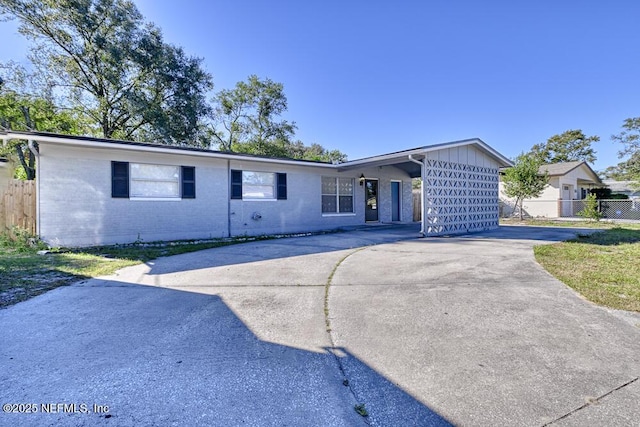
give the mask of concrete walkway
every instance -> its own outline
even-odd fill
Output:
[[[416,227],[375,227],[335,234],[249,243],[176,256],[121,270],[118,274],[56,290],[0,312],[0,325],[4,335],[0,350],[0,402],[37,404],[38,414],[0,414],[0,425],[225,425],[333,425],[337,426],[378,425],[631,425],[640,418],[640,337],[640,316],[627,322],[585,301],[540,268],[533,259],[532,245],[571,238],[577,230],[504,226],[497,231],[452,238],[416,239]],[[363,419],[353,409],[355,404],[364,403],[370,415]],[[56,403],[76,406],[56,405],[57,413],[42,413]]]

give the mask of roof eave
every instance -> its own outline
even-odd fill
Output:
[[[187,150],[183,148],[168,145],[166,146],[146,144],[127,144],[123,142],[92,139],[68,138],[61,136],[51,136],[38,134],[7,132],[7,139],[28,139],[43,143],[47,143],[72,146],[105,149],[116,149],[130,151],[137,151],[179,155],[200,157],[215,158],[228,160],[247,161],[270,163],[327,168],[334,168],[335,164],[288,159],[261,157],[232,153],[227,153],[205,150]]]
[[[462,140],[443,143],[427,146],[376,156],[346,162],[337,166],[342,169],[350,169],[354,167],[365,165],[374,165],[387,162],[394,160],[406,160],[409,155],[416,156],[425,156],[429,152],[450,148],[469,145],[477,145],[499,162],[500,166],[514,166],[512,162],[492,148],[479,138]]]

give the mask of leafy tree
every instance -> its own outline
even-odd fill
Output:
[[[538,158],[543,164],[556,163],[575,161],[585,161],[588,163],[592,163],[597,159],[592,144],[600,140],[599,136],[585,136],[582,130],[567,130],[561,134],[552,136],[544,143],[534,145],[531,150],[531,154]]]
[[[640,151],[632,154],[628,159],[617,164],[617,165],[608,167],[602,172],[605,177],[611,179],[625,181],[629,181],[640,180]]]
[[[617,153],[621,159],[629,155],[629,158],[616,166],[608,168],[606,172],[614,179],[620,179],[636,181],[636,187],[640,187],[640,117],[626,119],[623,124],[623,131],[616,135],[612,135],[612,140],[623,144],[623,148]]]
[[[334,163],[341,163],[347,161],[347,155],[337,150],[329,150],[316,143],[314,143],[309,146],[305,145],[299,140],[294,143],[289,145],[287,149],[289,157],[296,159],[319,161]]]
[[[238,82],[234,89],[220,90],[213,99],[215,106],[212,115],[214,128],[213,137],[220,150],[279,157],[336,162],[346,161],[346,155],[337,150],[328,150],[318,144],[307,146],[300,141],[293,141],[296,128],[295,123],[280,118],[287,110],[288,105],[283,85],[268,78],[262,79],[255,75],[250,75],[246,81]]]
[[[70,108],[76,108],[95,125],[94,131],[105,137],[137,140],[150,139],[176,144],[203,145],[204,127],[201,122],[209,111],[205,93],[212,88],[211,76],[201,68],[201,59],[187,56],[181,48],[165,43],[160,30],[145,21],[131,0],[0,0],[0,14],[6,18],[17,18],[20,22],[19,31],[33,42],[29,56],[34,68],[38,85],[35,89],[38,96],[44,97],[47,92],[56,97],[57,104]]]
[[[57,109],[51,102],[45,99],[22,96],[10,91],[2,91],[0,86],[0,128],[26,131],[31,130],[36,130],[69,134],[83,134],[84,127],[74,111],[66,111]],[[17,158],[24,172],[24,179],[31,180],[35,178],[35,156],[24,140],[12,140],[4,147],[0,147],[0,156],[5,156]]]
[[[286,156],[286,145],[290,144],[296,128],[295,123],[278,119],[287,109],[287,99],[281,83],[277,83],[269,79],[261,79],[255,75],[250,75],[246,82],[238,82],[234,89],[225,89],[217,93],[214,99],[216,105],[213,116],[214,122],[217,127],[214,137],[221,150],[244,152],[252,154]]]
[[[519,208],[521,221],[523,218],[523,208],[522,203],[525,198],[533,198],[537,197],[541,194],[548,182],[548,172],[540,173],[540,168],[542,161],[537,157],[530,154],[521,153],[516,159],[513,167],[506,169],[502,178],[504,186],[504,192],[508,197],[516,199],[515,206]]]

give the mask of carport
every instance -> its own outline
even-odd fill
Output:
[[[498,227],[499,215],[498,187],[499,183],[499,168],[513,165],[511,161],[477,138],[469,139],[421,147],[344,163],[338,167],[342,171],[351,171],[364,166],[377,167],[391,166],[403,170],[412,178],[420,178],[421,190],[421,236],[435,236],[493,229]],[[361,176],[361,180],[366,180],[366,176]]]

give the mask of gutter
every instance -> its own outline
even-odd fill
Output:
[[[227,237],[231,238],[231,213],[232,215],[231,208],[231,174],[230,161],[231,160],[227,159],[227,195],[226,199],[227,205]]]
[[[426,157],[421,161],[413,158],[412,154],[408,154],[408,160],[421,166],[421,191],[420,195],[421,205],[421,226],[420,235],[425,238],[426,235],[426,207],[425,188],[426,166]]]
[[[36,158],[36,208],[36,236],[40,237],[41,233],[41,226],[40,203],[40,182],[39,178],[40,174],[40,154],[38,150],[34,145],[34,140],[29,139],[28,142],[28,147],[31,152]]]
[[[144,152],[151,152],[167,154],[168,153],[180,155],[223,159],[232,160],[248,160],[257,162],[283,164],[299,166],[303,165],[307,166],[331,169],[336,169],[337,165],[326,163],[319,163],[261,157],[244,156],[240,154],[229,154],[218,152],[196,151],[189,151],[177,149],[171,146],[155,146],[135,145],[119,144],[106,142],[86,140],[80,140],[73,138],[56,137],[41,135],[31,135],[19,133],[8,133],[3,135],[3,139],[19,139],[24,140],[33,137],[33,141],[56,144],[95,148],[103,148]]]

